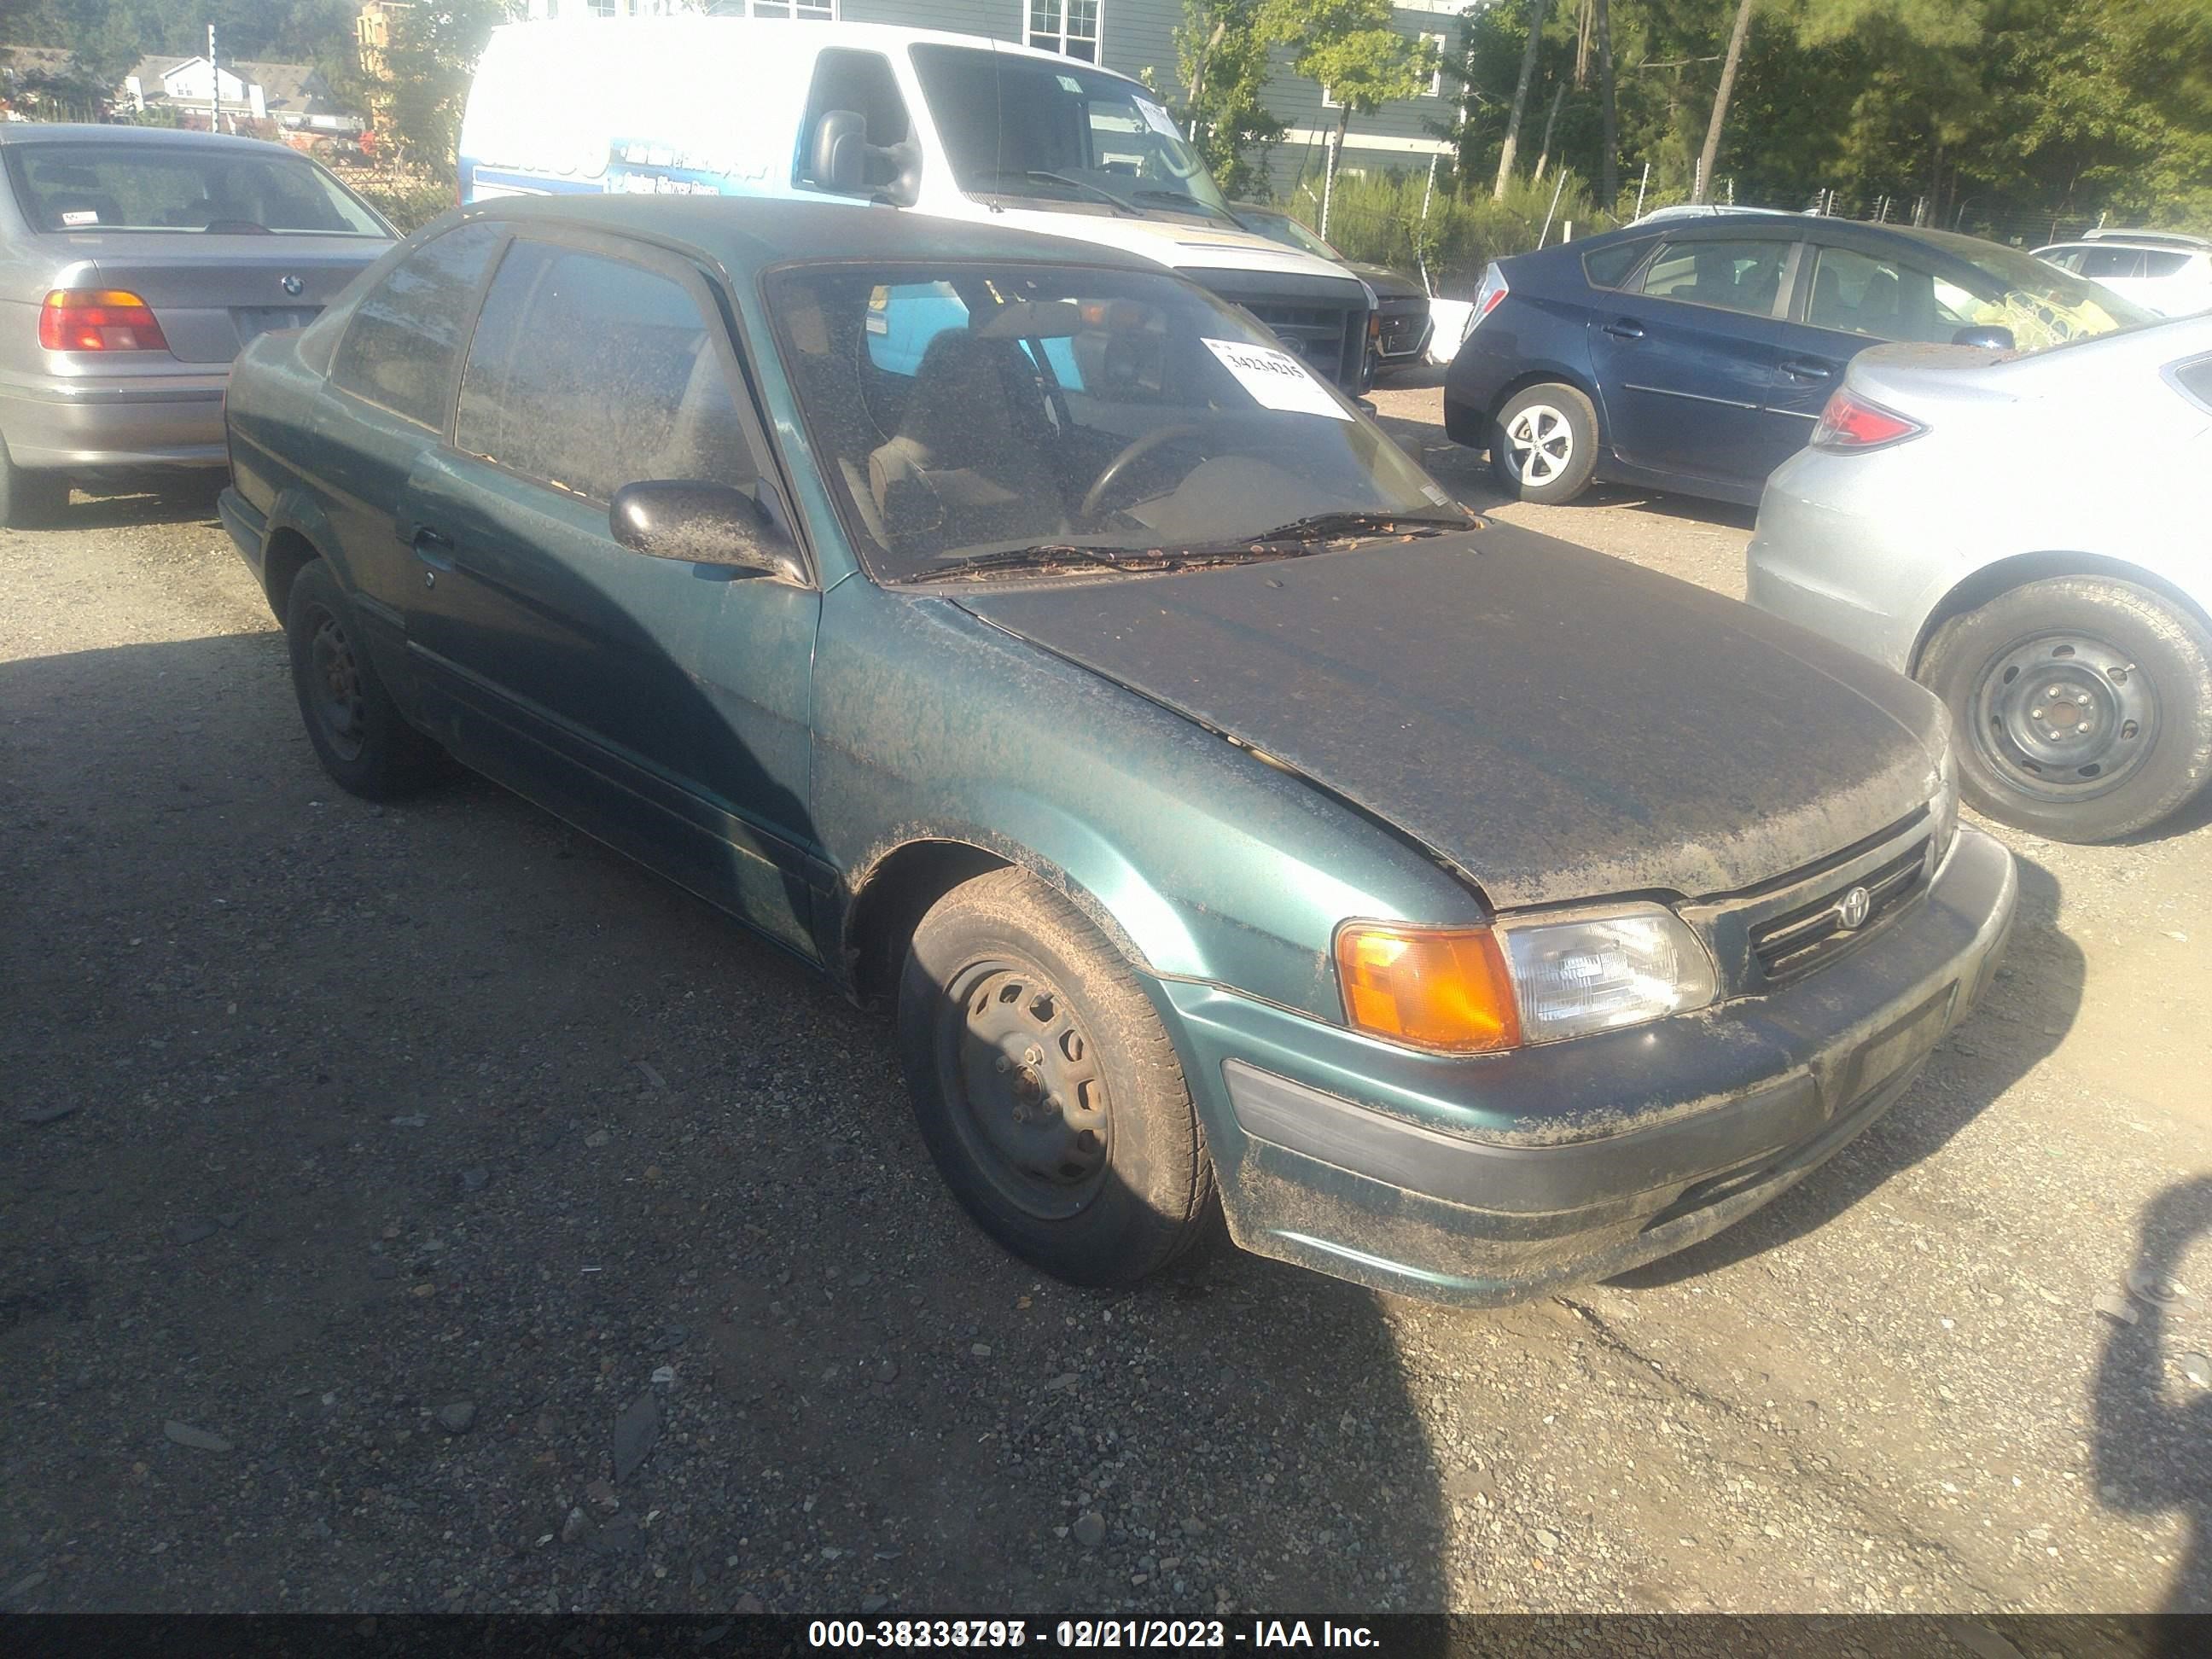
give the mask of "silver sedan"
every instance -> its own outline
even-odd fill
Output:
[[[2104,842],[2145,829],[2179,808],[2212,777],[2212,317],[2131,328],[2022,355],[1955,347],[1883,346],[1855,357],[1810,442],[1769,477],[1747,558],[1751,603],[1912,675],[1943,698],[1959,730],[1962,793],[1988,817],[2062,841]]]
[[[264,331],[303,325],[394,241],[391,226],[323,168],[283,145],[212,134],[106,125],[10,124],[0,129],[0,525],[33,523],[65,502],[71,477],[100,467],[224,465],[222,400],[231,361],[246,342]]]

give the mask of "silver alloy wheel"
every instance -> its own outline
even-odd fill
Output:
[[[1564,411],[1548,404],[1531,404],[1517,411],[1504,428],[1510,453],[1509,465],[1516,478],[1525,485],[1541,488],[1565,472],[1573,458],[1572,429]]]

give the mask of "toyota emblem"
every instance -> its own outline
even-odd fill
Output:
[[[288,295],[297,297],[303,292],[303,283],[297,276],[287,275],[281,279],[281,285],[283,290]]]
[[[1843,930],[1854,930],[1863,925],[1870,914],[1873,896],[1864,886],[1854,886],[1844,894],[1833,908],[1833,913]]]

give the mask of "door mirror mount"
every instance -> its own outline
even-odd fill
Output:
[[[922,156],[920,145],[911,139],[884,147],[870,142],[866,118],[855,110],[833,109],[823,112],[817,120],[809,152],[808,178],[817,188],[841,194],[869,195],[896,206],[910,207],[918,200]]]
[[[2004,325],[1972,325],[1959,329],[1951,338],[1954,345],[2005,350],[2015,349],[2016,342],[2012,331]]]
[[[750,492],[730,485],[696,480],[646,480],[626,484],[615,494],[610,509],[610,530],[617,544],[643,556],[771,575],[795,584],[804,581],[793,542]]]

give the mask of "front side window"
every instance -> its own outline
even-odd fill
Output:
[[[787,270],[771,279],[770,307],[814,447],[864,561],[878,580],[927,580],[1057,549],[1086,565],[1118,556],[1249,556],[1251,540],[1290,525],[1352,514],[1467,526],[1467,516],[1388,436],[1242,313],[1173,276],[1072,266],[927,265]]]
[[[502,234],[490,224],[478,223],[457,228],[413,250],[358,303],[332,362],[331,380],[343,390],[433,429],[443,428],[447,392],[466,330],[476,289]]]
[[[229,148],[126,143],[74,143],[61,142],[9,146],[4,154],[17,200],[36,231],[192,231],[216,234],[314,234],[389,239],[391,234],[373,211],[315,164],[272,144],[265,155]]]
[[[971,47],[923,44],[911,48],[913,61],[958,185],[969,196],[993,203],[1018,199],[1024,207],[1105,215],[1177,211],[1231,222],[1226,204],[1200,158],[1182,138],[1165,109],[1137,83],[1073,63],[1055,63]]]
[[[1894,258],[1873,256],[1856,250],[1822,246],[1814,250],[1814,275],[1805,320],[1814,326],[1884,340],[1946,343],[1961,329],[1971,325],[1977,304],[1972,294],[1915,263]]]
[[[697,480],[745,486],[757,475],[716,339],[689,289],[672,277],[608,256],[519,240],[510,246],[487,294],[463,376],[455,424],[455,447],[572,494],[604,501],[626,483],[649,479]]]
[[[1647,295],[1757,315],[1771,315],[1779,293],[1782,270],[1790,244],[1778,240],[1714,240],[1684,241],[1662,247],[1644,272],[1640,291]]]
[[[1027,27],[1026,40],[1030,46],[1092,63],[1099,61],[1100,0],[1018,0],[1024,7]]]

